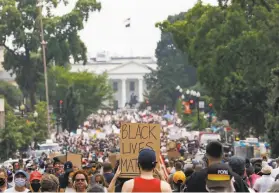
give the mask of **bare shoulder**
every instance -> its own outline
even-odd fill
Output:
[[[122,192],[126,192],[127,193],[132,192],[132,190],[134,186],[134,179],[133,179],[126,181],[123,185],[121,193]]]
[[[172,190],[169,183],[165,182],[166,181],[161,181],[161,190],[162,192],[166,192],[171,193],[172,191]]]

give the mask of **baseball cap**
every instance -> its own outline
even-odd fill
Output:
[[[68,161],[64,164],[64,170],[68,170],[73,168],[73,166],[72,162]]]
[[[24,171],[22,170],[18,170],[17,172],[16,170],[15,176],[19,174],[23,174],[26,178],[28,178],[28,174]]]
[[[241,157],[237,156],[234,156],[230,158],[229,161],[229,166],[231,167],[233,171],[237,171],[238,174],[240,171],[240,173],[244,172],[246,164],[245,159]]]
[[[186,180],[186,177],[184,173],[181,171],[176,171],[173,175],[173,181],[174,183],[178,183],[178,181],[182,181],[183,184]]]
[[[142,149],[139,153],[138,160],[138,162],[141,166],[146,165],[152,165],[150,164],[155,165],[157,163],[156,160],[156,155],[155,151],[150,148],[146,148]]]
[[[231,186],[232,172],[231,168],[226,164],[222,163],[214,164],[208,167],[207,172],[206,184],[208,188],[230,188]]]
[[[42,174],[40,172],[36,171],[35,171],[31,173],[30,177],[30,181],[37,180],[41,180],[42,176]]]

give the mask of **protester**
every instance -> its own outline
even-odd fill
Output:
[[[75,172],[72,179],[73,183],[73,187],[76,192],[87,192],[87,188],[88,188],[89,181],[88,177],[86,173],[82,171],[78,171],[76,172]]]
[[[207,168],[206,168],[204,169],[203,169],[198,172],[194,172],[186,181],[187,191],[190,192],[207,192],[206,185],[207,172]],[[217,141],[211,141],[206,147],[206,155],[205,160],[204,160],[207,167],[211,166],[213,164],[221,163],[223,156],[223,147],[221,143]],[[235,173],[232,172],[235,181],[234,183],[234,187],[237,193],[238,192],[249,192],[249,191],[244,185],[243,181],[239,175]]]
[[[59,181],[57,177],[55,175],[51,174],[46,174],[48,175],[43,175],[42,179],[41,180],[41,189],[40,187],[41,192],[59,192]]]
[[[97,192],[101,192],[105,193],[105,191],[103,187],[97,184],[95,184],[87,190],[89,191],[87,192],[92,192],[93,193]]]
[[[209,192],[235,192],[234,185],[233,186],[234,181],[234,178],[231,169],[227,164],[221,163],[215,163],[217,164],[212,164],[208,167],[207,171],[206,184],[206,190]]]
[[[172,181],[173,183],[173,192],[182,192],[183,188],[184,188],[184,184],[186,180],[186,178],[185,174],[181,171],[177,171],[172,175],[173,179]]]
[[[31,192],[39,192],[41,186],[40,182],[42,178],[42,174],[40,172],[36,171],[35,171],[31,173],[30,176],[30,188]]]
[[[113,169],[111,163],[109,163],[105,162],[104,164],[103,162],[103,174],[107,184],[111,184],[110,183],[114,176]]]
[[[7,188],[8,189],[12,187],[9,187],[8,180],[8,178],[6,170],[2,168],[0,168],[0,192],[4,192]]]
[[[257,179],[253,187],[253,189],[257,192],[265,192],[271,187],[275,180],[271,175],[272,168],[270,166],[266,165],[262,168],[261,172],[262,174],[262,176],[261,177]]]
[[[153,177],[153,169],[154,171],[157,163],[156,160],[156,154],[153,149],[145,148],[139,152],[138,160],[138,164],[140,172],[140,177],[137,177],[124,183],[123,187],[122,188],[122,192],[172,192],[170,185],[166,182],[162,180],[162,176],[159,176],[161,180],[157,179]],[[159,171],[158,174],[160,173]]]
[[[243,190],[243,192],[250,192],[249,189],[248,184],[246,182],[245,175],[246,167],[245,169],[246,164],[245,159],[241,158],[243,157],[234,156],[229,159],[229,165],[232,169],[233,172],[231,173],[234,175],[235,181],[234,186],[235,184],[235,188],[238,192],[238,190]]]
[[[10,188],[4,191],[7,192],[21,192],[25,193],[29,192],[29,189],[26,188],[26,186],[28,179],[28,175],[25,171],[21,170],[17,170],[14,177],[15,187]]]

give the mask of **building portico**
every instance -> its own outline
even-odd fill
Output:
[[[91,71],[98,74],[106,72],[108,76],[109,82],[111,85],[114,92],[114,99],[113,104],[119,108],[123,108],[126,104],[131,102],[131,98],[135,97],[138,102],[144,102],[144,94],[147,89],[144,79],[145,74],[150,73],[152,69],[156,69],[157,65],[151,57],[131,57],[127,58],[121,57],[123,58],[112,58],[112,60],[104,62],[97,62],[89,63],[85,65],[73,64],[71,71]],[[118,61],[121,59],[121,62]]]

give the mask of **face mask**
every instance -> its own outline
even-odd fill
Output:
[[[31,183],[31,186],[34,192],[38,192],[40,188],[41,184],[39,183]]]
[[[6,182],[4,178],[3,180],[1,177],[0,182],[0,186],[1,188],[4,184],[5,185]]]
[[[15,178],[15,182],[14,180],[16,186],[19,187],[24,187],[26,184],[26,180],[21,178]]]

